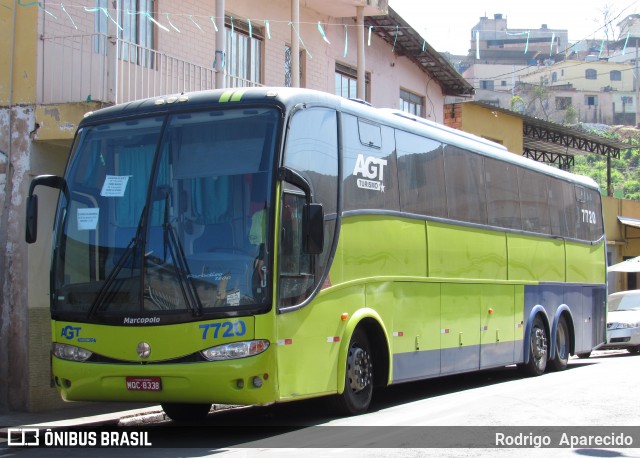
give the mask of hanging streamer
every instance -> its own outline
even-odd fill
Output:
[[[233,17],[230,17],[231,29],[231,37],[233,38],[235,34],[234,28],[234,24]]]
[[[254,38],[252,36],[252,26],[251,19],[248,19],[249,36],[250,38]]]
[[[318,21],[317,24],[318,30],[321,35],[323,39],[326,43],[331,44],[326,35],[324,31],[320,21]]]
[[[213,16],[210,16],[210,19],[214,27],[215,32],[218,32],[219,31],[217,26],[216,24]]]
[[[194,20],[192,15],[188,15],[189,18],[196,26],[201,32],[204,32],[201,26]]]
[[[36,5],[46,13],[53,17],[54,19],[58,18],[50,12],[45,9],[42,3],[37,1],[33,1],[28,3],[22,3],[22,0],[18,0],[18,5],[20,6],[27,7]]]
[[[145,14],[148,20],[155,24],[162,29],[168,32],[170,32],[170,30],[168,28],[161,24],[152,17],[149,11],[146,11]]]
[[[602,40],[599,54],[599,58],[602,57],[604,48],[605,38],[602,39],[604,40]]]
[[[77,30],[78,28],[73,19],[66,10],[64,4],[61,3],[61,8],[66,14],[70,20],[75,29]]]
[[[346,25],[344,25],[345,31],[345,45],[344,49],[343,58],[346,58],[348,50],[348,29]]]
[[[88,12],[96,12],[101,11],[107,18],[113,22],[120,31],[123,31],[123,28],[119,25],[117,21],[112,18],[109,14],[107,8],[101,7],[94,8],[90,8],[84,7],[84,10]]]
[[[422,48],[422,52],[425,52],[426,44],[426,40],[423,40]]]
[[[399,34],[399,28],[397,24],[396,26],[396,33],[394,39],[394,43],[392,49],[392,53],[393,51],[394,53],[397,40],[398,32]]]
[[[371,37],[373,26],[369,26],[368,35],[368,46],[371,46]]]
[[[480,34],[479,30],[476,30],[476,59],[480,60],[480,52],[479,48]]]
[[[528,31],[526,32],[527,36],[527,39],[524,52],[526,54],[528,50],[529,40],[530,35],[530,31]]]
[[[622,55],[625,55],[626,50],[628,42],[630,36],[630,32],[628,32],[627,35],[622,52]]]
[[[288,22],[289,26],[292,27],[298,38],[298,40],[303,47],[307,55],[311,60],[312,56],[305,46],[303,41],[302,38],[292,22]]]
[[[170,26],[176,31],[176,32],[181,33],[179,29],[171,22],[169,15],[169,13],[165,13],[166,16]]]
[[[550,46],[550,51],[549,55],[551,58],[553,51],[553,44],[555,40],[555,32],[552,33],[552,38]]]
[[[271,39],[270,30],[270,28],[269,21],[265,19],[264,21],[266,29],[268,39]]]

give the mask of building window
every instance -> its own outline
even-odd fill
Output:
[[[495,89],[494,88],[494,81],[492,80],[480,80],[480,89],[491,90]]]
[[[572,106],[572,101],[571,97],[556,97],[555,99],[556,109],[559,110],[565,110]]]
[[[552,72],[551,76],[551,80],[553,84],[554,83],[557,82],[558,78],[557,76],[557,72]]]
[[[623,104],[628,105],[633,105],[633,97],[631,96],[621,96],[621,100]]]
[[[424,99],[423,97],[408,91],[400,89],[400,109],[405,112],[421,117],[423,116],[423,111]]]
[[[335,77],[335,94],[347,98],[357,98],[357,69],[336,62]],[[365,72],[365,101],[370,102],[370,72]]]
[[[612,70],[610,73],[610,80],[613,81],[621,81],[621,71],[616,70]]]
[[[501,85],[502,87],[506,87],[507,85],[507,81],[505,80],[501,80]]]
[[[254,25],[250,28],[247,22],[226,16],[225,18],[226,38],[226,87],[246,87],[262,85],[262,78],[263,29]]]
[[[597,78],[597,71],[594,69],[586,69],[585,72],[585,78],[589,80],[596,80]]]
[[[123,60],[147,67],[153,67],[153,56],[151,52],[155,45],[154,34],[154,25],[146,13],[152,14],[155,10],[155,0],[120,0],[117,4],[116,12],[110,12],[115,16],[114,20],[118,22],[117,37],[122,42],[118,44],[118,57]],[[94,41],[94,51],[106,55],[106,41],[100,37],[109,35],[109,22],[106,15],[95,13],[94,28],[98,35]],[[107,10],[109,5],[107,0],[96,0],[95,4],[97,8]]]
[[[596,96],[585,96],[585,102],[584,102],[586,106],[597,106],[598,104],[598,97]]]

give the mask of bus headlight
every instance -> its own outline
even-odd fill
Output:
[[[255,340],[251,341],[237,342],[218,346],[200,351],[203,357],[210,361],[217,361],[243,358],[256,355],[266,351],[269,346],[269,340]]]
[[[52,353],[57,357],[61,359],[80,362],[85,361],[91,357],[92,353],[91,351],[74,346],[70,345],[54,343],[52,347]]]

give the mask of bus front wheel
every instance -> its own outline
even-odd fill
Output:
[[[335,400],[335,407],[339,414],[346,415],[357,415],[366,412],[371,402],[373,391],[373,361],[370,344],[367,335],[360,329],[356,329],[351,338],[349,346],[346,365],[345,386],[343,393],[337,396]]]
[[[207,416],[211,409],[211,404],[199,404],[177,403],[167,403],[161,405],[166,415],[173,421],[181,423],[195,423],[204,420]]]
[[[528,363],[519,365],[519,367],[525,374],[535,376],[543,374],[546,369],[548,358],[548,342],[546,329],[542,320],[539,316],[536,316],[533,322],[530,333],[529,354]]]

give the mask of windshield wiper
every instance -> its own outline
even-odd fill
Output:
[[[131,264],[132,271],[135,265],[135,253],[142,242],[141,233],[142,231],[145,212],[144,207],[134,236],[128,244],[100,289],[89,310],[88,317],[91,318],[97,311],[103,303],[112,285],[123,268],[129,259],[133,257]]]
[[[195,288],[191,280],[191,275],[184,251],[181,243],[175,232],[175,228],[169,223],[169,194],[167,191],[165,199],[163,230],[163,249],[166,263],[166,253],[168,248],[170,255],[174,262],[173,265],[184,298],[187,304],[192,310],[194,315],[198,316],[202,314],[202,304]]]

